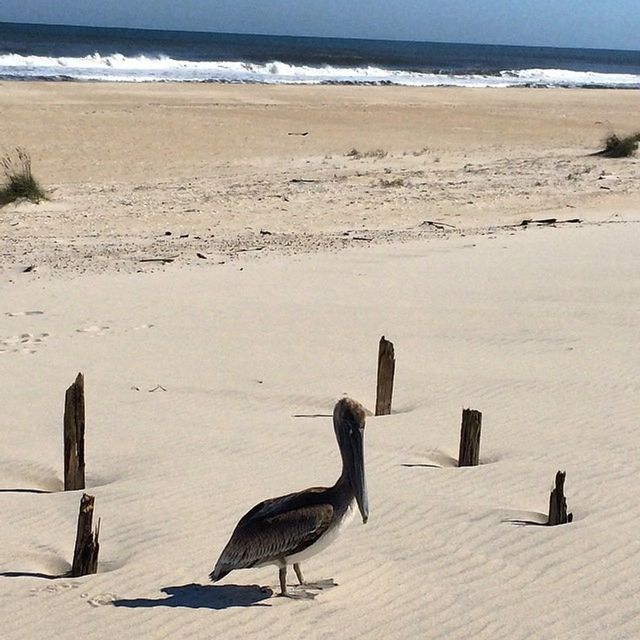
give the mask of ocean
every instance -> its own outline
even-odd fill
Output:
[[[640,51],[628,51],[437,43],[302,37],[247,35],[107,28],[52,26],[0,23],[0,78],[4,80],[42,79],[75,81],[264,83],[269,84],[353,84],[429,86],[503,87],[551,87],[640,88]]]

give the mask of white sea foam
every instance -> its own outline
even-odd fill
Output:
[[[0,77],[21,79],[38,78],[132,82],[175,81],[193,81],[283,84],[315,84],[328,83],[363,84],[389,84],[411,86],[511,87],[518,86],[640,88],[640,75],[605,73],[556,69],[534,69],[504,70],[497,74],[481,74],[427,73],[387,69],[370,66],[348,68],[344,67],[293,65],[278,61],[255,63],[232,61],[199,61],[179,60],[166,57],[126,56],[119,54],[104,56],[97,53],[83,57],[59,57],[25,56],[13,53],[0,55]]]

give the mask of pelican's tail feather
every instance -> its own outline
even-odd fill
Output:
[[[225,566],[221,566],[221,563],[217,563],[213,571],[209,575],[209,577],[212,582],[216,582],[223,578],[233,570]]]

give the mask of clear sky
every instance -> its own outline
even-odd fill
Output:
[[[640,50],[640,0],[0,0],[0,21],[107,26],[224,32],[347,37],[502,44],[606,48]]]

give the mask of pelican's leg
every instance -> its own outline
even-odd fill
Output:
[[[300,586],[305,584],[305,583],[301,568],[299,563],[294,563],[293,567],[299,581]]]
[[[315,598],[315,594],[312,593],[305,590],[297,590],[292,593],[288,591],[286,583],[286,579],[287,569],[286,565],[279,569],[279,578],[281,590],[280,597],[285,597],[293,599],[311,599]]]
[[[287,569],[286,565],[279,569],[279,578],[281,591],[280,595],[285,596],[287,593],[286,579]]]
[[[312,582],[307,582],[305,581],[302,573],[301,568],[299,563],[294,563],[294,570],[301,586],[305,586],[309,588],[314,589],[321,590],[337,586],[333,579],[329,579]]]

